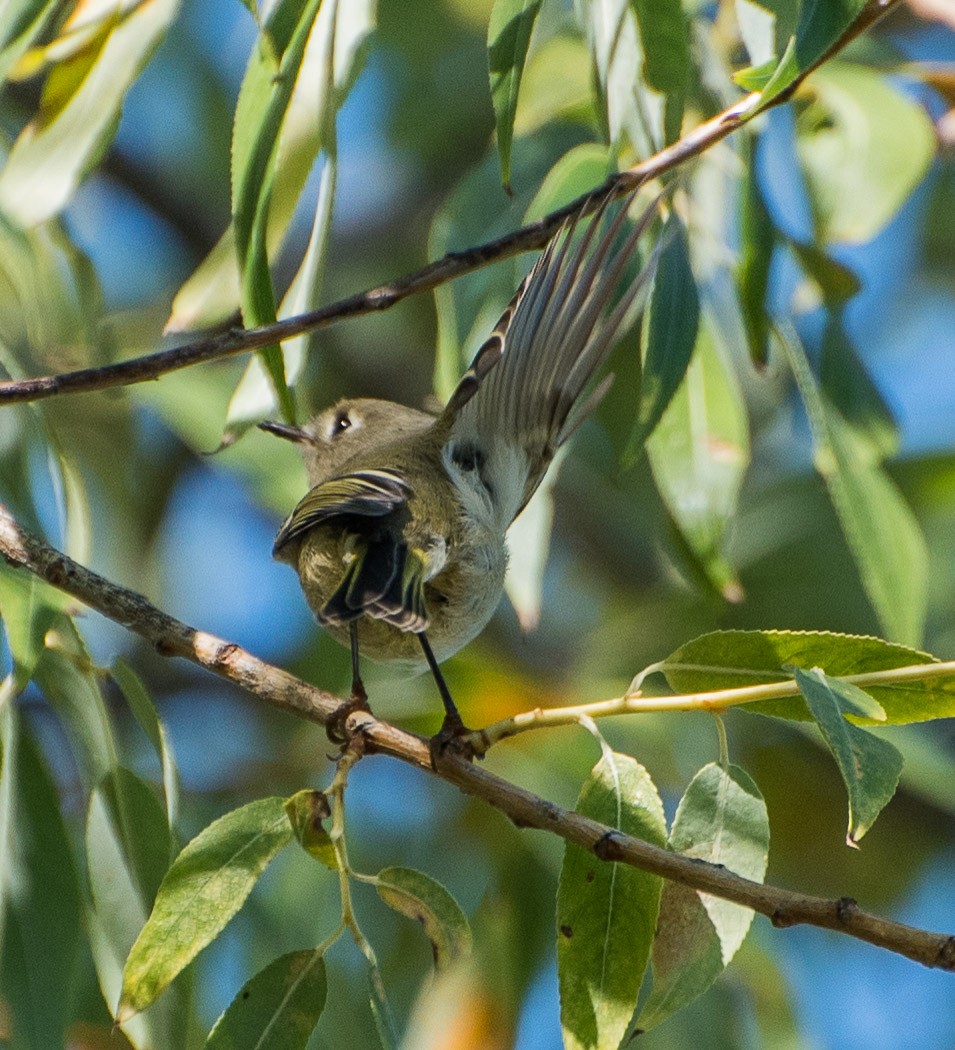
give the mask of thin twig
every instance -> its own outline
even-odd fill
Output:
[[[434,770],[427,740],[375,718],[366,711],[355,711],[345,719],[345,733],[363,737],[365,753],[386,754],[433,774],[504,813],[515,825],[545,830],[593,852],[600,860],[624,863],[756,910],[781,927],[805,923],[835,930],[895,952],[930,967],[955,971],[955,937],[913,928],[862,911],[852,899],[825,900],[750,881],[718,866],[669,852],[556,805],[454,755],[445,755]],[[151,604],[148,600],[95,574],[22,529],[6,509],[0,505],[0,553],[13,567],[25,569],[151,642],[161,654],[181,656],[233,682],[280,710],[327,725],[340,713],[342,700],[252,656],[240,647],[183,624]]]
[[[605,198],[624,195],[643,183],[667,173],[736,131],[760,109],[761,94],[752,93],[651,157],[622,172],[612,175],[601,185],[527,226],[470,249],[454,251],[414,272],[320,308],[258,328],[232,330],[114,364],[53,375],[0,382],[0,404],[34,401],[58,395],[136,384],[196,364],[262,348],[303,333],[318,330],[343,319],[386,309],[411,295],[430,290],[450,280],[521,252],[543,248],[568,216],[592,213]],[[846,46],[900,1],[870,0],[840,40],[762,109],[770,109],[788,100],[813,69]]]

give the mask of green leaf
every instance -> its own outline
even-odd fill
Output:
[[[655,483],[675,522],[712,586],[728,600],[740,600],[743,593],[735,573],[724,554],[724,533],[735,512],[739,490],[749,459],[749,429],[744,400],[730,365],[715,341],[710,326],[702,325],[695,352],[680,385],[646,445],[647,453]]]
[[[60,648],[45,648],[35,672],[35,680],[49,703],[67,729],[84,783],[90,791],[118,764],[118,751],[111,720],[96,676],[74,628],[64,619],[58,625]],[[79,647],[80,651],[74,655],[65,650],[65,646]]]
[[[376,966],[369,969],[370,1006],[382,1050],[399,1050],[399,1043],[398,1026],[387,998],[380,972]]]
[[[799,21],[776,69],[762,91],[761,109],[765,107],[768,103],[788,87],[805,71],[813,67],[844,35],[866,5],[867,0],[806,0],[800,7]]]
[[[753,910],[668,881],[664,887],[657,933],[653,946],[653,987],[636,1023],[642,1031],[655,1026],[703,993],[729,963],[747,935],[754,915]],[[761,882],[765,874],[769,847],[769,826],[766,805],[756,785],[744,770],[734,765],[726,769],[712,763],[701,769],[690,783],[677,810],[669,841],[669,848],[684,855],[722,866],[748,879]]]
[[[632,465],[638,458],[645,442],[655,428],[684,377],[696,342],[699,323],[699,300],[690,263],[687,235],[681,219],[674,211],[666,222],[661,238],[666,245],[660,257],[649,307],[646,327],[648,332],[636,425],[624,455],[625,465]]]
[[[168,828],[175,828],[177,820],[180,789],[179,775],[166,728],[141,680],[123,658],[117,658],[110,669],[113,677],[123,694],[137,721],[152,745],[161,764]]]
[[[291,841],[292,832],[281,797],[258,800],[231,812],[209,825],[181,851],[161,884],[152,913],[130,952],[125,968],[118,1020],[124,1021],[151,1004],[186,965],[215,938],[237,912],[271,860]]]
[[[521,104],[514,123],[514,131],[521,135],[529,135],[550,123],[564,120],[587,126],[595,126],[594,101],[590,75],[591,66],[585,43],[578,36],[556,35],[535,46],[526,64],[522,80]]]
[[[18,724],[9,696],[0,715],[3,749],[4,789],[9,794],[11,824],[5,841],[0,840],[5,852],[0,859],[0,902],[4,902],[0,996],[4,1001],[7,1025],[17,1034],[13,1045],[19,1050],[47,1050],[65,1045],[80,930],[80,898],[69,839],[61,814],[56,788],[34,742]]]
[[[305,789],[298,792],[286,801],[285,810],[299,844],[313,857],[332,870],[338,870],[339,865],[333,845],[323,823],[330,815],[330,806],[327,797],[323,792],[313,789]]]
[[[654,137],[644,125],[642,116],[634,102],[634,93],[643,82],[638,79],[642,64],[636,22],[630,0],[589,0],[581,4],[602,102],[607,137],[613,147],[619,147],[625,131],[636,150],[650,152]]]
[[[567,1049],[617,1047],[630,1022],[649,955],[658,916],[663,879],[628,866],[600,861],[591,851],[567,843],[559,883],[557,903],[557,960],[564,1044]],[[661,846],[666,842],[666,827],[661,800],[646,770],[631,757],[607,751],[593,769],[578,798],[576,811],[621,831]]]
[[[149,787],[128,770],[116,766],[93,791],[90,798],[85,839],[92,904],[87,920],[97,975],[105,1001],[111,1006],[117,1002],[121,993],[123,964],[148,915],[157,891],[170,863],[172,841],[165,812]],[[122,1027],[135,1046],[147,1046],[152,1050],[174,1050],[184,1044],[187,1019],[183,1003],[172,996],[154,1005],[151,1009],[125,1022]]]
[[[402,867],[388,867],[380,871],[373,880],[381,899],[392,909],[420,923],[432,946],[436,969],[444,969],[457,959],[470,954],[472,937],[467,919],[460,907],[445,887],[420,871]]]
[[[825,632],[795,631],[732,631],[710,632],[683,645],[652,669],[662,671],[673,691],[684,694],[748,687],[791,679],[790,666],[807,670],[819,666],[832,678],[886,672],[886,682],[865,685],[865,690],[884,710],[886,724],[900,724],[955,716],[955,674],[935,678],[931,673],[934,656],[875,638]],[[742,709],[785,718],[805,720],[810,716],[798,697],[745,704]],[[925,677],[891,681],[891,670],[915,666],[925,666]]]
[[[928,559],[925,542],[914,515],[891,480],[873,459],[869,437],[860,440],[853,428],[821,394],[797,336],[790,330],[779,336],[807,411],[814,441],[814,463],[825,482],[850,549],[859,569],[863,585],[886,634],[904,644],[918,644],[923,634],[928,598]]]
[[[532,223],[587,192],[604,181],[610,170],[610,156],[607,147],[598,143],[582,143],[565,152],[546,174],[536,194],[524,214],[523,221],[525,225]]]
[[[650,88],[666,95],[666,139],[670,143],[678,138],[682,122],[684,104],[691,67],[689,24],[682,7],[681,0],[630,0],[638,24],[644,58],[643,79]]]
[[[873,459],[880,460],[897,452],[899,447],[899,432],[891,411],[866,370],[855,347],[849,340],[840,317],[834,317],[828,322],[823,337],[820,371],[820,387],[828,402],[836,409],[855,436],[870,446]]]
[[[495,114],[502,180],[505,189],[509,191],[510,181],[510,157],[518,94],[532,31],[542,0],[495,0],[488,26],[487,49],[491,96]]]
[[[861,289],[861,282],[855,273],[847,266],[837,261],[820,246],[812,242],[802,242],[790,239],[789,244],[802,269],[819,287],[824,302],[831,311],[836,312]]]
[[[757,365],[765,365],[768,358],[769,323],[766,302],[773,251],[778,240],[775,226],[766,206],[759,185],[755,163],[755,139],[747,134],[745,141],[747,149],[741,206],[740,226],[741,247],[736,274],[741,310],[746,329],[750,356]]]
[[[869,829],[881,811],[895,793],[902,768],[902,755],[891,744],[846,721],[843,715],[845,705],[838,686],[818,667],[809,672],[796,668],[795,675],[797,684],[835,759],[847,788],[849,800],[849,819],[847,843],[853,847]]]
[[[61,593],[41,581],[34,575],[22,569],[16,569],[0,560],[0,617],[13,660],[15,681],[17,690],[23,689],[32,677],[43,652],[45,636],[66,603]]]
[[[83,178],[99,160],[116,130],[125,94],[150,57],[179,10],[178,0],[156,0],[128,8],[108,26],[108,32],[80,77],[72,77],[69,95],[57,97],[54,104],[42,109],[18,137],[0,174],[0,210],[22,227],[32,227],[56,215],[66,205]]]
[[[289,953],[275,960],[248,981],[214,1026],[205,1045],[208,1050],[304,1050],[324,1008],[327,992],[326,968],[322,956],[315,950],[302,950]]]
[[[859,66],[834,62],[816,72],[810,83],[813,99],[796,114],[796,150],[805,177],[818,240],[863,243],[883,229],[925,175],[934,156],[937,142],[930,117],[920,103],[901,94],[882,73]]]

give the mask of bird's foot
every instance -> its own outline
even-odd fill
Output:
[[[366,690],[360,678],[355,678],[352,683],[351,691],[348,698],[335,710],[326,726],[326,733],[332,743],[343,747],[348,744],[350,737],[345,727],[346,721],[350,715],[356,711],[363,711],[371,713]]]
[[[481,757],[473,743],[473,731],[467,727],[456,711],[446,715],[439,731],[428,741],[432,769],[436,770],[441,759],[450,754],[472,761],[476,757]]]

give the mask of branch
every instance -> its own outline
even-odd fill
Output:
[[[719,142],[760,112],[786,102],[811,72],[871,26],[900,0],[869,0],[842,38],[812,65],[802,71],[784,91],[764,105],[759,92],[752,93],[659,152],[628,169],[608,177],[603,184],[531,224],[489,242],[461,251],[454,251],[416,271],[312,311],[255,329],[236,329],[118,363],[53,375],[0,382],[0,404],[33,401],[61,394],[82,392],[139,383],[192,365],[261,348],[307,332],[318,330],[346,318],[387,309],[413,294],[428,291],[448,281],[508,257],[545,246],[567,218],[592,213],[604,199],[624,195],[649,180],[665,174]]]
[[[955,937],[914,928],[864,912],[852,899],[825,900],[750,881],[725,869],[654,846],[543,799],[455,755],[447,754],[434,771],[427,740],[357,710],[344,720],[345,733],[360,738],[365,752],[388,755],[438,776],[503,813],[516,825],[548,831],[592,852],[601,860],[627,864],[759,911],[780,928],[805,923],[842,932],[932,967],[955,971]],[[143,597],[102,578],[23,530],[8,511],[0,504],[0,553],[12,567],[25,569],[148,640],[161,654],[185,658],[236,684],[280,710],[326,725],[333,721],[341,710],[342,700],[260,660],[238,646],[188,626],[158,609]]]

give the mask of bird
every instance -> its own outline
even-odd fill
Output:
[[[360,656],[417,670],[430,669],[444,705],[444,722],[434,740],[446,742],[469,734],[438,666],[484,630],[502,596],[508,555],[505,534],[538,487],[554,455],[599,404],[614,377],[593,381],[616,341],[644,307],[658,252],[652,252],[634,279],[621,290],[624,275],[658,209],[659,198],[643,210],[628,230],[625,225],[633,194],[610,216],[608,198],[586,223],[579,212],[550,240],[440,412],[433,414],[390,401],[364,397],[344,398],[300,426],[265,419],[259,427],[300,445],[310,487],[279,528],[272,555],[296,569],[303,592],[319,624],[351,650],[353,684],[348,710],[368,705],[360,674]]]

